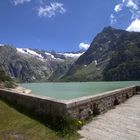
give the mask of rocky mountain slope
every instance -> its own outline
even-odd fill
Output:
[[[74,62],[82,53],[83,52],[73,53],[59,53],[51,52],[36,50],[37,49],[16,48],[6,45],[1,45],[0,48],[0,64],[6,73],[8,75],[14,79],[21,82],[28,82],[41,81],[54,80],[56,81],[60,79],[68,70]]]
[[[140,80],[140,33],[134,32],[128,32],[123,30],[115,29],[111,27],[105,27],[102,32],[97,35],[92,42],[88,50],[82,55],[79,58],[72,66],[65,76],[62,79],[62,81],[85,81],[106,80]]]

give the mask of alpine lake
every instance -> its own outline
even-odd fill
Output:
[[[54,99],[64,100],[68,100],[77,98],[85,96],[89,96],[105,92],[117,89],[131,86],[136,85],[136,86],[140,86],[140,81],[121,81],[117,82],[77,82],[59,83],[48,83],[50,82],[42,83],[24,83],[19,85],[25,88],[30,89],[33,91],[29,94],[32,94],[42,96],[50,97]]]

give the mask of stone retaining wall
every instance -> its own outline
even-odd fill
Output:
[[[34,113],[42,117],[46,117],[47,115],[54,116],[63,116],[66,111],[66,105],[62,102],[52,99],[48,97],[37,96],[32,94],[23,94],[19,93],[11,92],[7,90],[4,90],[0,89],[0,97],[5,100],[17,106],[22,107],[33,113]]]
[[[129,98],[136,94],[136,89],[139,89],[140,92],[140,88],[136,87],[137,86],[133,86],[131,87],[125,88],[112,91],[101,94],[95,95],[96,96],[85,97],[78,99],[72,100],[67,103],[67,110],[70,117],[84,120],[87,119],[91,116],[99,115],[99,114],[103,113],[112,108],[116,105],[117,105],[123,102]]]
[[[137,93],[138,91],[140,94],[140,86],[136,86]]]
[[[129,87],[99,94],[92,96],[82,97],[77,99],[71,100],[56,100],[51,98],[45,97],[36,96],[31,94],[22,94],[0,89],[0,97],[7,101],[11,102],[13,104],[18,106],[23,107],[28,110],[35,113],[43,118],[45,118],[47,115],[55,117],[62,117],[66,116],[77,119],[83,120],[87,119],[91,116],[97,115],[103,113],[117,105],[123,102],[137,93],[137,91],[140,91],[140,87],[132,86],[130,87]]]

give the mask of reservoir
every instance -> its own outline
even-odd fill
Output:
[[[93,95],[109,91],[113,90],[130,86],[137,85],[135,86],[140,86],[140,81],[121,81],[117,82],[78,82],[60,83],[48,83],[50,82],[42,83],[27,83],[21,84],[19,85],[25,88],[33,90],[32,91],[31,95],[32,94],[41,96],[45,96],[50,97],[56,99],[64,100],[68,100],[78,98],[80,97]]]

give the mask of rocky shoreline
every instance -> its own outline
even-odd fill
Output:
[[[12,88],[8,89],[8,90],[20,93],[24,94],[28,94],[32,92],[31,91],[30,89],[23,88],[25,87],[17,86],[16,88]]]
[[[0,86],[1,89],[3,89],[11,91],[20,93],[25,94],[30,94],[32,90],[28,89],[25,88],[20,86],[16,86],[12,88],[8,88],[4,86]]]

